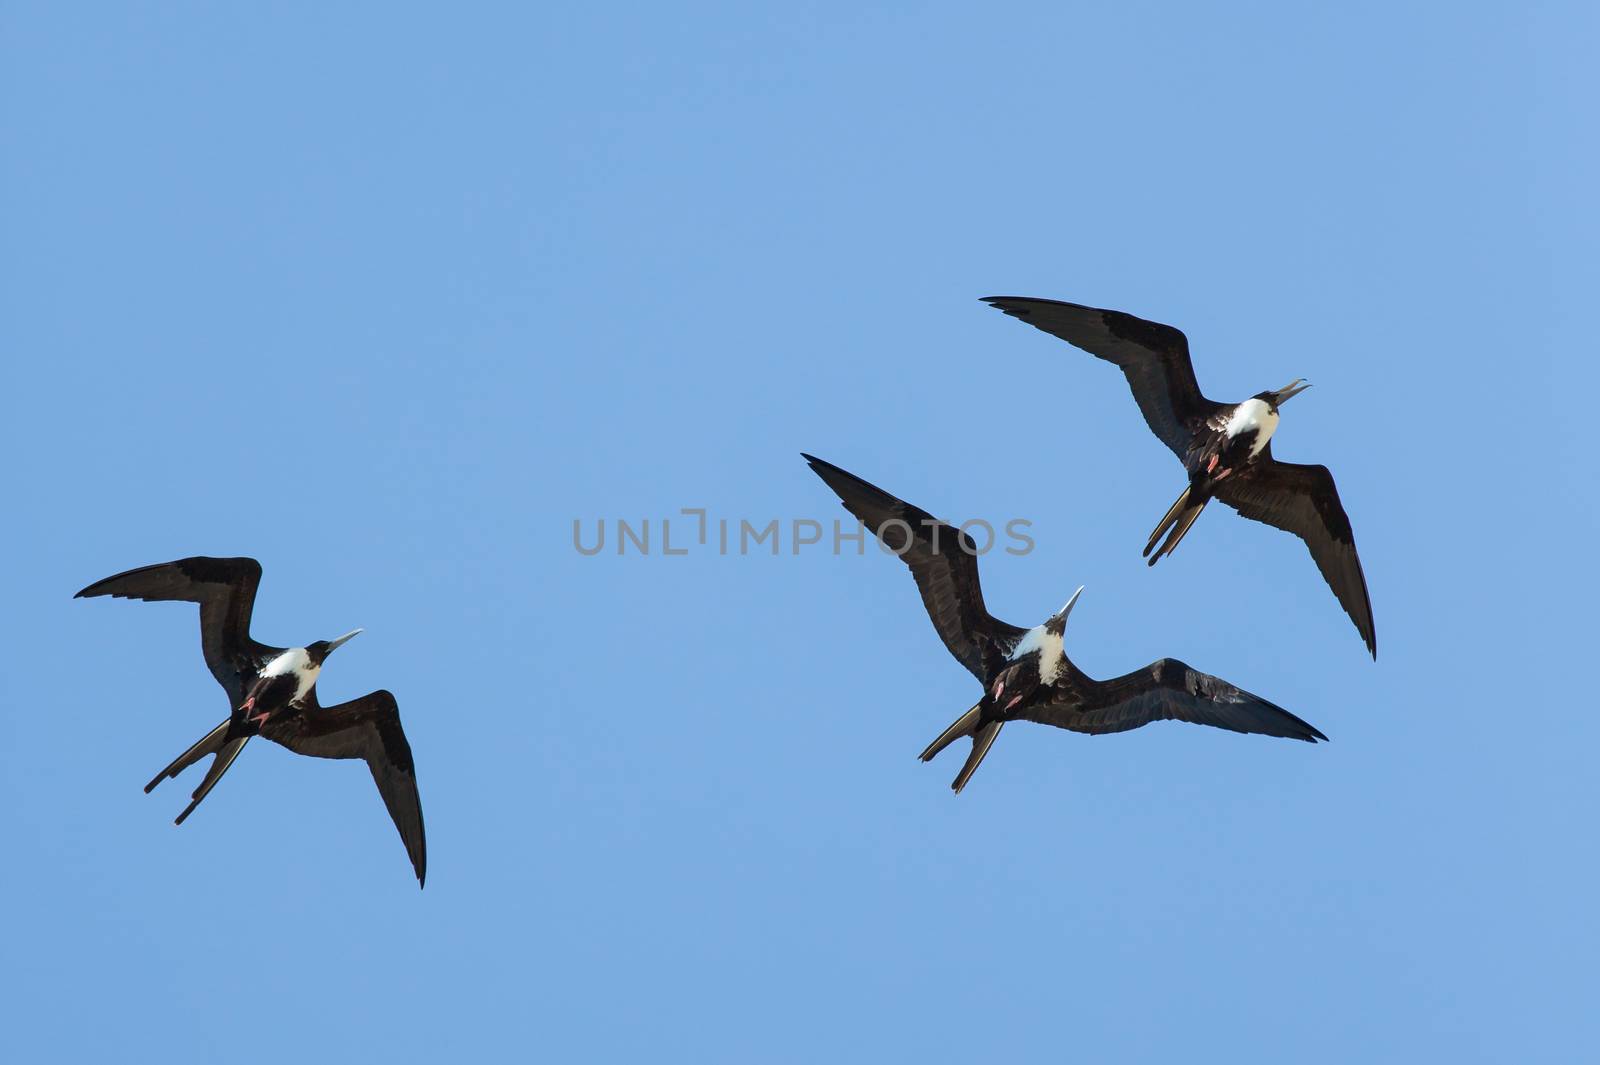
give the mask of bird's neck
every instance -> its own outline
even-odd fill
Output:
[[[1029,630],[1017,644],[1010,657],[1011,662],[1018,661],[1030,655],[1037,655],[1039,678],[1042,685],[1053,684],[1064,669],[1065,663],[1063,634],[1050,631],[1046,625],[1041,624]]]
[[[290,648],[267,663],[260,672],[263,678],[283,677],[287,678],[292,676],[295,682],[295,689],[288,702],[297,702],[304,698],[315,684],[320,672],[321,664],[313,659],[306,648]]]
[[[1263,450],[1278,426],[1279,414],[1270,404],[1258,398],[1252,398],[1239,403],[1230,417],[1225,430],[1226,435],[1230,440],[1246,433],[1254,432],[1254,438],[1251,442],[1250,458],[1254,458]]]

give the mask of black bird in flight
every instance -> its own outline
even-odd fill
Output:
[[[1368,591],[1348,518],[1327,467],[1279,462],[1271,455],[1270,440],[1279,423],[1279,407],[1310,385],[1298,379],[1281,389],[1261,392],[1237,404],[1224,404],[1206,398],[1199,390],[1184,333],[1175,328],[1123,313],[1045,299],[1018,297],[986,297],[984,302],[1121,368],[1142,414],[1155,435],[1183,461],[1190,483],[1152,533],[1143,552],[1151,565],[1173,551],[1214,496],[1245,517],[1291,532],[1303,540],[1323,576],[1376,658],[1375,630]]]
[[[960,737],[970,737],[974,746],[951,786],[958,794],[979,766],[1007,721],[1026,720],[1089,734],[1119,733],[1159,720],[1179,720],[1231,730],[1314,742],[1327,739],[1320,731],[1282,708],[1174,659],[1161,659],[1124,676],[1100,682],[1084,674],[1064,653],[1063,640],[1067,618],[1082,589],[1044,623],[1026,630],[996,619],[987,612],[980,587],[975,543],[964,533],[824,460],[803,454],[813,470],[839,496],[844,506],[909,566],[933,625],[950,653],[984,685],[984,696],[935,739],[919,756],[927,762]]]
[[[75,597],[110,596],[151,601],[181,601],[199,603],[203,658],[228,697],[231,715],[174,760],[144,787],[146,792],[209,755],[214,759],[189,804],[174,822],[181,825],[217,783],[252,737],[259,734],[297,753],[316,757],[365,759],[408,853],[420,885],[425,881],[426,857],[424,826],[411,749],[404,734],[394,696],[383,689],[329,708],[319,705],[314,687],[327,656],[362,630],[295,648],[270,647],[251,639],[249,628],[262,567],[255,559],[194,557],[128,571],[90,585]]]

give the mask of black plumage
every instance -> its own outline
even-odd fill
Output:
[[[927,762],[955,740],[970,736],[973,749],[951,787],[959,793],[981,762],[1008,720],[1028,720],[1090,735],[1125,731],[1159,720],[1179,720],[1231,730],[1314,742],[1327,739],[1320,731],[1282,708],[1174,659],[1163,659],[1120,677],[1102,681],[1091,678],[1073,664],[1059,644],[1076,597],[1043,624],[1027,630],[996,619],[986,610],[979,581],[976,546],[971,538],[920,509],[823,460],[805,454],[806,461],[857,518],[909,566],[933,626],[952,655],[984,685],[984,696],[930,744],[920,757]]]
[[[401,726],[397,704],[391,693],[382,690],[328,708],[319,705],[314,685],[326,656],[356,633],[298,648],[277,648],[255,641],[248,630],[262,569],[256,559],[194,557],[127,571],[83,588],[76,597],[110,596],[151,601],[186,601],[200,605],[202,651],[208,667],[229,698],[230,716],[166,767],[145,788],[146,792],[210,755],[212,763],[176,823],[181,824],[214,787],[251,738],[258,734],[295,752],[318,757],[365,759],[407,851],[420,885],[426,881],[426,842],[412,753]]]
[[[1370,598],[1348,518],[1329,470],[1324,466],[1278,462],[1272,455],[1270,436],[1277,423],[1278,407],[1308,386],[1297,380],[1282,389],[1262,392],[1238,404],[1222,404],[1203,396],[1197,383],[1185,335],[1178,329],[1121,312],[1038,298],[987,297],[985,303],[1120,367],[1152,432],[1183,461],[1190,483],[1152,533],[1143,552],[1151,564],[1174,551],[1212,497],[1220,499],[1245,517],[1283,529],[1302,538],[1318,568],[1375,658],[1376,640]]]

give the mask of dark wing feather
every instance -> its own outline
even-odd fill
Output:
[[[1136,401],[1152,432],[1181,459],[1185,459],[1195,434],[1205,419],[1222,406],[1202,396],[1196,380],[1185,335],[1179,329],[1119,312],[1045,299],[1017,297],[986,297],[985,303],[1118,366],[1124,373]]]
[[[926,512],[829,463],[809,455],[803,455],[811,467],[840,498],[844,506],[909,566],[934,627],[952,655],[981,681],[987,681],[986,664],[997,654],[1004,657],[1026,631],[993,618],[985,608],[979,581],[976,547],[972,539],[953,527],[938,522]]]
[[[111,596],[152,601],[182,601],[199,603],[203,653],[210,671],[227,692],[234,707],[243,702],[245,686],[262,663],[282,650],[257,643],[249,635],[253,605],[262,572],[259,562],[251,558],[214,558],[201,556],[138,568],[102,580],[79,591],[75,597]]]
[[[1311,741],[1328,739],[1318,729],[1279,707],[1218,678],[1198,672],[1179,660],[1162,659],[1140,670],[1108,681],[1093,681],[1074,668],[1075,683],[1065,691],[1074,691],[1078,699],[1035,706],[1026,712],[1025,719],[1088,734],[1102,734],[1128,731],[1159,720],[1177,720],[1240,732]]]
[[[421,886],[425,881],[426,851],[424,824],[411,749],[402,729],[395,697],[384,689],[326,709],[316,704],[314,691],[302,713],[267,722],[260,734],[298,754],[333,759],[364,759],[406,848]]]
[[[1244,516],[1290,532],[1302,539],[1331,589],[1354,623],[1374,658],[1376,654],[1375,629],[1368,589],[1353,538],[1353,529],[1339,498],[1333,477],[1325,466],[1284,463],[1271,458],[1270,447],[1257,460],[1217,486],[1214,495]]]

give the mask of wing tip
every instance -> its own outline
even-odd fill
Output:
[[[827,461],[803,452],[801,454],[811,469],[834,493],[847,510],[857,514],[851,504],[852,498],[858,503],[866,502],[876,506],[892,508],[907,508],[909,504],[873,483]]]
[[[1033,299],[1029,297],[1005,296],[987,296],[980,298],[981,302],[1007,315],[1021,318],[1028,314],[1030,310],[1020,304]]]
[[[1292,738],[1313,744],[1330,742],[1329,738],[1317,727],[1282,708],[1268,703],[1286,718],[1296,731],[1282,733],[1287,738]]]
[[[1279,734],[1285,738],[1291,738],[1314,744],[1330,742],[1329,738],[1317,727],[1287,710],[1264,700],[1260,700],[1264,705],[1281,716],[1292,731],[1285,731]]]
[[[828,474],[842,474],[846,472],[835,465],[814,455],[801,451],[800,455],[811,471],[828,483]]]

